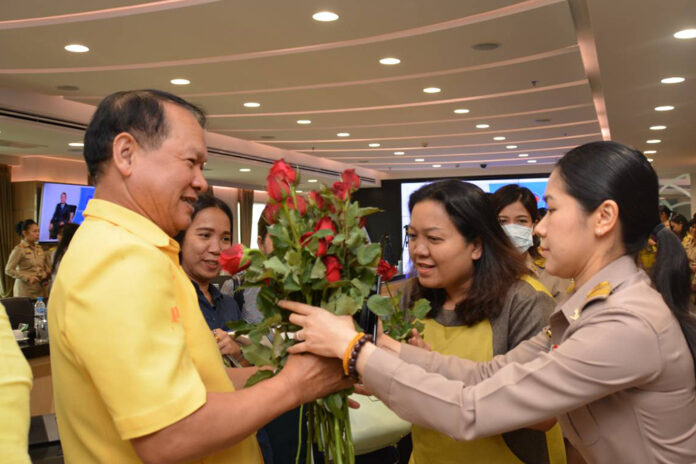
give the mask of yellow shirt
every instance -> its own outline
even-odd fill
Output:
[[[85,221],[75,235],[62,261],[53,289],[48,311],[53,379],[57,417],[63,451],[68,462],[140,462],[129,440],[163,429],[190,415],[206,402],[206,392],[232,392],[234,388],[226,373],[215,342],[199,309],[196,294],[189,279],[179,264],[179,245],[153,223],[139,214],[104,200],[91,199],[84,213]],[[260,454],[253,436],[217,454],[206,458],[205,462],[260,463]]]
[[[8,317],[3,306],[0,303],[0,460],[6,464],[18,464],[31,463],[27,452],[30,412],[29,401],[32,384],[32,372],[17,344],[12,333]]]

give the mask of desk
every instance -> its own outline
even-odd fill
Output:
[[[50,355],[50,351],[48,343],[38,344],[34,344],[32,340],[26,343],[20,343],[20,347],[24,355],[27,359],[32,370],[33,378],[33,385],[30,398],[30,407],[31,415],[35,416],[55,413],[51,373]]]

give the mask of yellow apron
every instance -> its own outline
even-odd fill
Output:
[[[469,441],[456,441],[439,432],[414,425],[412,431],[413,450],[409,464],[457,464],[465,462],[469,464],[481,463],[490,464],[523,464],[507,446],[501,435]],[[453,355],[479,362],[489,361],[493,358],[492,333],[490,322],[486,319],[471,327],[463,326],[446,327],[432,319],[423,320],[425,326],[423,337],[430,345],[432,350],[447,355]],[[551,464],[561,464],[566,462],[564,446],[560,428],[557,424],[546,433],[547,445]]]

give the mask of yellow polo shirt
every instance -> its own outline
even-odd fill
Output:
[[[28,452],[28,438],[30,415],[29,401],[32,384],[32,372],[12,333],[9,321],[4,307],[0,303],[0,461],[6,464],[26,464],[30,463]]]
[[[129,440],[163,429],[189,415],[205,404],[207,392],[232,392],[234,388],[225,371],[217,346],[199,309],[195,290],[178,262],[179,245],[148,219],[132,211],[105,200],[91,199],[84,213],[85,220],[75,235],[61,263],[49,302],[48,314],[52,368],[56,410],[63,451],[68,462],[140,462]],[[205,459],[206,463],[229,462],[251,464],[262,462],[255,438],[251,436],[234,446]]]

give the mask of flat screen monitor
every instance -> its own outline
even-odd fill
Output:
[[[94,196],[94,187],[70,184],[54,183],[45,183],[42,187],[39,217],[39,242],[53,242],[57,241],[57,231],[61,224],[70,223],[80,224],[83,220],[83,213],[88,201]]]
[[[462,180],[476,185],[486,192],[493,193],[503,186],[511,184],[516,184],[529,189],[533,192],[537,200],[537,204],[539,208],[546,208],[546,203],[544,198],[548,177],[541,178],[504,178],[480,180]],[[423,182],[405,182],[401,184],[402,243],[405,243],[406,232],[405,228],[410,222],[410,216],[408,205],[411,194],[423,186],[434,181],[425,181]],[[411,263],[409,258],[408,247],[403,247],[402,254],[403,271],[407,274],[411,274]]]

